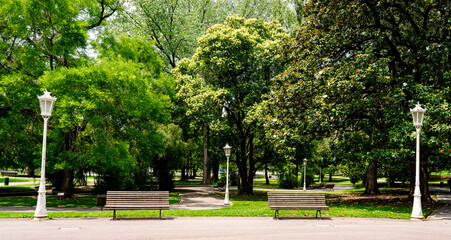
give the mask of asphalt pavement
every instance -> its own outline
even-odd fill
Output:
[[[165,217],[161,220],[157,218],[130,218],[114,221],[109,218],[79,218],[73,219],[59,218],[37,221],[30,219],[0,219],[0,240],[67,239],[81,239],[85,240],[94,239],[98,240],[105,239],[216,239],[256,239],[260,240],[269,239],[294,239],[298,238],[307,239],[363,239],[367,240],[376,239],[451,239],[451,209],[449,205],[438,210],[426,220],[418,221],[391,219],[357,218],[325,218],[321,219],[301,217],[285,217],[275,221],[272,217]],[[223,200],[215,195],[211,187],[184,187],[176,190],[180,193],[181,200],[179,204],[171,205],[171,209],[208,209],[224,207]],[[449,201],[451,196],[448,190],[439,190],[435,194],[440,201]],[[0,211],[34,211],[34,207],[0,207]],[[56,209],[48,208],[48,212],[57,211],[73,211],[76,209]],[[88,209],[92,211],[101,209]]]
[[[261,240],[288,239],[344,239],[348,240],[357,239],[371,240],[376,239],[395,239],[399,240],[406,239],[451,239],[451,220],[429,221],[418,221],[387,219],[359,218],[325,218],[321,220],[313,218],[283,218],[277,221],[270,217],[180,217],[170,218],[166,217],[161,220],[154,218],[131,219],[114,221],[104,218],[57,219],[38,221],[27,219],[0,219],[0,235],[2,240],[26,240],[43,239],[50,240],[71,239],[84,240],[119,239],[123,240],[152,239],[229,239],[233,240],[240,239],[250,240],[255,239]]]

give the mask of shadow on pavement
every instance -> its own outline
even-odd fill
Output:
[[[116,218],[116,220],[110,219],[112,221],[118,221],[118,220],[122,221],[126,220],[125,221],[131,220],[135,221],[136,220],[159,220],[157,221],[164,220],[173,220],[176,218],[172,217],[162,217],[161,219],[157,217],[128,217],[124,218]]]

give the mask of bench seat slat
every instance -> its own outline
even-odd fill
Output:
[[[276,207],[270,207],[271,210],[329,210],[329,207],[327,206],[306,206],[298,207],[294,206],[290,207],[284,206],[278,206]]]
[[[270,209],[276,211],[276,218],[278,218],[278,210],[317,210],[317,214],[323,210],[329,210],[329,208],[326,204],[325,199],[325,193],[304,193],[292,192],[288,193],[280,192],[268,192],[268,205]]]
[[[104,208],[106,210],[113,210],[114,212],[113,219],[117,219],[116,218],[115,210],[160,210],[160,219],[161,217],[161,210],[169,210],[169,191],[108,191],[106,195],[106,204]]]

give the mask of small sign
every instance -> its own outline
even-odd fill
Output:
[[[62,200],[64,196],[64,192],[61,192],[57,193],[57,197],[58,195],[61,201]]]

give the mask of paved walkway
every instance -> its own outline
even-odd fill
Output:
[[[224,208],[224,199],[218,197],[214,192],[213,187],[177,187],[176,190],[179,193],[181,201],[177,204],[171,204],[170,207],[171,210],[203,210]],[[0,212],[34,212],[36,207],[22,206],[0,206]],[[48,212],[63,212],[86,211],[100,211],[100,208],[65,208],[47,207]]]
[[[371,240],[376,239],[416,239],[420,240],[429,239],[451,239],[451,220],[435,221],[418,221],[387,219],[357,218],[330,218],[326,219],[284,218],[280,220],[275,220],[270,217],[175,217],[162,220],[154,219],[134,219],[113,221],[106,218],[79,218],[75,219],[59,218],[46,221],[34,221],[30,219],[0,219],[0,235],[2,240],[33,240],[38,239],[55,240],[65,239],[88,240],[119,239],[123,240],[136,239],[202,239],[229,240],[243,239],[247,240],[302,239],[332,239],[337,240],[344,239],[348,240],[359,239]]]
[[[175,210],[203,210],[224,208],[224,199],[218,197],[214,192],[213,187],[193,186],[188,187],[177,187],[176,190],[180,195],[181,200],[179,204],[171,204],[170,209]],[[442,220],[451,220],[451,193],[448,188],[430,187],[430,191],[437,196],[438,201],[449,204],[439,209],[429,216],[427,220],[433,221]],[[0,206],[0,212],[34,212],[36,207],[14,206]],[[100,208],[57,208],[47,207],[48,212],[62,212],[85,211],[100,211]],[[334,190],[341,190],[349,188],[351,186],[335,185]],[[260,189],[263,190],[281,190],[279,189]],[[295,191],[303,191],[301,190],[292,190]]]
[[[186,210],[203,210],[224,208],[224,199],[218,197],[214,192],[214,187],[202,187],[197,186],[193,187],[176,187],[175,190],[179,193],[181,201],[177,204],[172,204],[169,209]]]
[[[323,218],[323,220],[301,217],[286,217],[276,221],[270,217],[198,217],[194,218],[186,217],[164,217],[161,221],[154,218],[123,219],[118,221],[113,221],[109,218],[79,218],[75,219],[59,218],[46,221],[34,221],[30,219],[0,219],[0,239],[4,240],[65,239],[83,239],[87,240],[118,239],[124,240],[133,239],[241,239],[249,240],[254,239],[262,240],[269,239],[294,239],[298,238],[315,239],[364,239],[368,240],[377,239],[451,239],[451,209],[449,205],[437,211],[426,221],[417,221],[393,219],[355,218]],[[171,209],[207,209],[224,207],[223,200],[215,195],[212,187],[178,187],[176,191],[180,192],[181,200],[179,204],[171,205]],[[34,207],[0,207],[0,211],[34,211]],[[445,200],[450,197],[449,190],[436,192],[434,188],[432,191]],[[82,209],[48,208],[49,212],[54,211],[97,210],[101,209]]]
[[[430,186],[429,189],[432,195],[433,194],[434,194],[439,202],[446,203],[447,205],[440,208],[430,215],[427,220],[433,221],[442,220],[451,220],[451,193],[449,189],[450,188],[443,188],[432,186]]]

